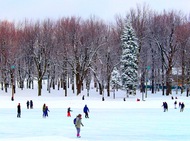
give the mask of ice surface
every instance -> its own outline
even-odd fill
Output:
[[[37,89],[31,90],[25,89],[23,90],[17,89],[15,96],[15,100],[11,102],[11,89],[6,94],[4,91],[0,91],[0,141],[44,141],[42,140],[51,141],[105,141],[143,141],[179,141],[190,140],[190,112],[189,108],[190,106],[189,98],[184,95],[177,95],[173,91],[173,96],[178,97],[177,102],[185,102],[185,107],[184,112],[180,112],[178,108],[174,110],[174,100],[171,99],[171,96],[162,96],[161,93],[151,94],[148,90],[148,97],[143,101],[136,102],[136,98],[142,98],[142,94],[138,91],[136,96],[131,96],[124,101],[123,98],[125,96],[125,92],[119,91],[116,92],[116,99],[113,99],[113,96],[109,97],[105,96],[105,101],[100,100],[102,97],[92,88],[90,92],[90,97],[85,96],[85,100],[82,100],[82,95],[86,94],[85,90],[81,95],[77,96],[70,91],[67,98],[64,95],[64,91],[51,90],[51,93],[46,92],[45,87],[42,92],[42,96],[37,96]],[[81,127],[81,137],[80,139],[76,137],[76,130],[73,124],[74,117],[80,113],[83,114],[83,117],[82,121],[85,127]],[[48,106],[50,111],[49,113],[49,117],[45,118],[42,117],[42,107],[45,102]],[[84,119],[83,108],[86,103],[90,110],[89,119]],[[34,109],[26,109],[26,100],[33,100],[34,104]],[[21,118],[16,118],[17,110],[17,104],[21,102],[21,107],[22,111]],[[162,102],[166,101],[169,104],[169,112],[163,112]],[[71,117],[66,116],[68,107],[72,108]]]

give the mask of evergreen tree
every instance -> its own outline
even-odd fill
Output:
[[[115,89],[119,88],[117,87],[121,85],[120,83],[121,81],[119,72],[117,68],[115,66],[111,74],[111,84],[114,89]]]
[[[120,63],[121,61],[121,80],[123,89],[126,90],[128,97],[128,92],[132,90],[135,90],[137,85],[138,79],[138,71],[137,73],[138,66],[137,62],[138,50],[137,38],[135,36],[134,30],[130,24],[126,23],[126,24],[124,27],[121,37],[121,41],[122,53]]]

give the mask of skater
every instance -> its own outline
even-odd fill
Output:
[[[46,104],[44,103],[42,110],[43,114],[43,117],[45,117]]]
[[[166,101],[165,103],[165,108],[167,112],[168,110],[168,105]]]
[[[29,101],[27,101],[26,104],[27,105],[27,109],[29,109]]]
[[[33,102],[34,101],[30,100],[30,109],[33,109]]]
[[[177,101],[175,101],[174,104],[174,109],[177,109],[176,104],[177,106]]]
[[[44,114],[45,114],[45,117],[48,117],[48,112],[50,112],[48,108],[48,106],[46,106]]]
[[[21,116],[21,107],[20,103],[18,103],[17,110],[17,118],[20,118]]]
[[[71,110],[70,106],[67,110],[67,117],[71,117],[71,113],[69,113],[73,111]]]
[[[164,101],[162,107],[164,108],[164,112],[168,111],[168,104],[165,102]]]
[[[85,99],[83,94],[82,99],[83,101]]]
[[[181,102],[179,102],[179,109],[181,106]]]
[[[76,121],[75,125],[77,132],[77,137],[80,138],[81,136],[80,135],[80,131],[81,125],[84,126],[82,122],[82,115],[80,114],[76,117]]]
[[[85,114],[85,118],[89,118],[88,112],[89,114],[89,109],[86,104],[84,108],[83,107],[83,111]]]
[[[181,105],[180,112],[183,112],[185,105],[182,101]]]

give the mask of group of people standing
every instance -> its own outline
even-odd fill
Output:
[[[185,107],[185,106],[184,102],[179,102],[180,113],[181,112],[183,112]],[[168,106],[167,102],[163,102],[163,105],[162,106],[164,110],[164,112],[168,111]],[[174,101],[174,109],[177,109],[177,101]]]
[[[21,118],[21,105],[22,104],[18,103],[17,108],[17,118]],[[33,109],[33,101],[31,99],[29,103],[29,101],[26,102],[27,108],[27,109],[31,108],[29,109]]]
[[[29,99],[26,103],[27,107],[27,109],[30,109],[28,108],[33,109],[33,101],[31,99],[29,102]]]
[[[179,102],[180,113],[181,112],[183,112],[185,107],[185,106],[184,102]],[[174,109],[177,109],[177,101],[175,101],[174,104]]]

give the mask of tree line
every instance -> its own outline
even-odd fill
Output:
[[[48,19],[33,21],[28,19],[16,23],[4,20],[0,21],[0,77],[1,89],[7,91],[8,86],[12,88],[12,97],[16,91],[15,87],[22,88],[33,88],[35,79],[38,83],[38,96],[41,96],[42,83],[43,79],[47,78],[47,91],[51,92],[51,89],[63,89],[64,96],[68,95],[67,91],[70,86],[75,94],[79,95],[85,87],[88,91],[87,95],[89,95],[90,85],[92,81],[94,86],[101,95],[106,91],[107,96],[110,96],[111,82],[110,84],[112,71],[116,66],[119,70],[122,50],[121,47],[121,35],[123,31],[125,21],[130,21],[136,35],[139,48],[138,65],[138,76],[139,86],[144,86],[147,80],[151,80],[151,89],[154,94],[157,85],[162,86],[163,95],[167,95],[171,94],[172,85],[176,82],[182,86],[188,86],[190,79],[190,31],[190,24],[188,16],[179,11],[164,11],[159,13],[150,9],[147,5],[131,9],[124,17],[117,15],[113,23],[108,23],[94,16],[84,20],[80,17],[63,17],[57,20]],[[180,70],[176,81],[176,77],[172,72],[173,69]],[[166,93],[164,88],[166,86]]]

